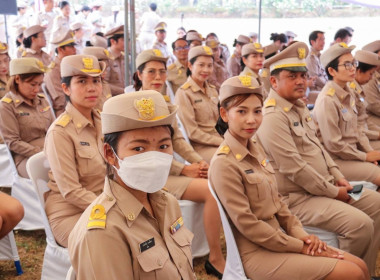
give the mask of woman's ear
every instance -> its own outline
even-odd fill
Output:
[[[330,75],[333,77],[335,76],[337,71],[333,68],[332,67],[328,67],[328,69],[327,69]]]
[[[221,107],[220,108],[220,115],[222,119],[225,123],[228,123],[228,117],[227,110],[225,108]]]
[[[62,83],[61,86],[62,88],[64,93],[68,96],[70,96],[70,92],[69,88],[66,83]]]
[[[21,76],[17,75],[15,76],[15,80],[14,80],[16,84],[19,84],[20,82],[20,77]]]
[[[104,143],[103,148],[104,153],[104,157],[107,163],[111,165],[117,167],[115,168],[119,168],[118,162],[116,157],[114,153],[112,148],[111,147],[108,143]]]
[[[141,78],[142,75],[140,71],[138,69],[137,71],[137,75],[140,81],[142,81],[142,76]]]
[[[188,67],[190,70],[191,72],[192,70],[192,65],[188,60]]]

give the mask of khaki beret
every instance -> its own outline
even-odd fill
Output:
[[[166,31],[167,27],[167,24],[164,22],[159,22],[155,27],[155,29],[153,30],[158,31],[162,30]]]
[[[241,55],[243,56],[255,53],[262,53],[265,51],[260,43],[248,43],[250,44],[245,44],[242,48]]]
[[[212,57],[213,56],[213,52],[211,48],[207,46],[197,46],[190,49],[188,55],[188,61],[189,61],[194,58],[200,56],[208,56]]]
[[[22,58],[11,59],[10,64],[9,70],[10,76],[22,74],[37,73],[45,73],[46,69],[43,63],[39,59],[32,57],[26,57]]]
[[[218,47],[220,44],[220,42],[216,39],[207,39],[205,43],[206,45],[207,46],[213,49]]]
[[[75,30],[79,29],[83,27],[83,24],[80,22],[75,22],[71,24],[70,27],[71,30]]]
[[[202,36],[197,32],[195,31],[190,31],[188,32],[187,32],[186,36],[186,40],[189,41],[198,41],[202,42],[203,40]]]
[[[114,36],[115,35],[120,34],[124,34],[124,25],[121,25],[119,26],[111,29],[107,32],[106,32],[104,36],[107,38],[110,38]]]
[[[145,128],[166,125],[171,125],[175,120],[175,114],[177,110],[177,106],[167,104],[161,93],[153,90],[144,90],[146,91],[141,91],[118,95],[109,99],[104,103],[101,115],[102,129],[103,134],[126,131],[141,128]]]
[[[104,48],[100,47],[85,47],[82,53],[85,55],[90,55],[94,56],[99,60],[105,60],[112,59],[108,50]]]
[[[380,64],[380,56],[373,52],[362,50],[358,50],[355,54],[354,58],[358,61],[364,63],[375,66],[379,66]]]
[[[35,34],[42,32],[44,32],[46,28],[40,25],[35,25],[31,26],[24,30],[23,35],[24,33],[24,38],[27,38]]]
[[[268,45],[264,47],[264,57],[266,57],[270,55],[278,52],[279,48],[278,46],[272,43],[273,44]]]
[[[140,67],[143,64],[150,61],[161,61],[165,63],[165,65],[169,57],[164,57],[161,51],[157,49],[149,49],[141,52],[136,58],[136,68]]]
[[[348,53],[352,53],[351,52],[355,47],[354,45],[350,46],[347,46],[347,44],[343,42],[341,43],[337,43],[328,48],[325,52],[322,53],[320,57],[321,63],[324,66],[322,67],[326,67],[330,62],[344,54]]]
[[[250,37],[243,35],[239,35],[237,39],[235,40],[238,42],[243,44],[252,43],[252,39]]]
[[[102,61],[100,63],[95,56],[89,55],[70,55],[63,58],[60,65],[61,77],[66,77],[78,75],[84,75],[94,77],[100,76],[104,71],[106,67],[106,63]]]
[[[306,64],[306,58],[309,52],[308,47],[305,43],[301,42],[297,42],[292,44],[279,53],[265,61],[264,68],[269,68],[271,72],[277,69],[284,69],[284,70],[305,72],[307,71]]]
[[[57,48],[69,45],[76,45],[74,38],[74,35],[72,30],[70,30],[65,33],[57,33],[53,34],[56,36],[50,41],[50,43],[55,45]]]
[[[224,81],[220,88],[219,93],[219,99],[220,103],[221,103],[229,97],[241,94],[253,94],[251,93],[259,94],[262,98],[262,87],[258,84],[256,79],[251,77],[252,76],[245,75],[243,76],[235,76],[228,79]]]
[[[5,43],[0,42],[0,54],[4,54],[8,53],[8,45]]]
[[[18,37],[22,34],[23,36],[24,30],[25,32],[26,28],[25,26],[22,26],[18,28],[16,32],[16,37]]]
[[[363,50],[372,52],[376,52],[376,54],[379,50],[380,52],[380,40],[379,40],[372,42],[366,45],[361,49]]]
[[[107,40],[103,37],[97,35],[93,35],[92,37],[91,35],[90,41],[91,45],[95,46],[96,47],[101,47],[106,49],[108,46]]]
[[[291,31],[286,31],[285,34],[287,37],[291,37],[296,38],[297,36],[298,35]]]

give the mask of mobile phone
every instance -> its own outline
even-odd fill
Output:
[[[360,193],[362,191],[363,187],[363,185],[361,184],[359,185],[357,185],[353,186],[353,189],[347,192],[350,193]]]

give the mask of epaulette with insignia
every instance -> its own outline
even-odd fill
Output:
[[[226,156],[230,151],[230,150],[229,146],[225,145],[221,146],[223,147],[220,147],[217,153],[217,155],[225,154]]]
[[[45,95],[40,93],[41,94],[37,94],[38,97],[45,98]]]
[[[333,97],[335,94],[335,89],[334,88],[330,88],[326,93],[326,95]]]
[[[21,55],[23,57],[28,53],[24,50]]]
[[[234,54],[231,55],[232,59],[233,58],[237,56]]]
[[[7,97],[3,97],[1,100],[1,101],[9,104],[10,103],[13,101],[11,98]]]
[[[268,72],[265,68],[261,73],[260,77],[261,76],[263,78],[269,77],[268,76]]]
[[[353,82],[352,81],[349,85],[350,88],[355,90],[356,88],[356,84]]]
[[[186,90],[187,89],[192,85],[190,83],[186,83],[182,85],[181,88],[182,89]]]
[[[164,98],[166,102],[170,102],[171,101],[169,96],[167,95],[163,95]]]
[[[67,125],[71,120],[71,116],[67,114],[63,114],[63,116],[62,114],[58,120],[57,119],[56,125],[58,125],[62,127],[66,127]]]
[[[212,84],[210,84],[208,85],[212,88],[216,88],[216,86]]]
[[[98,205],[93,206],[87,225],[87,229],[104,229],[106,226],[106,212],[104,206],[100,204],[96,204]]]
[[[276,99],[272,98],[270,99],[268,99],[265,103],[264,108],[273,107],[277,106],[276,105]]]
[[[162,190],[166,192],[169,192],[169,189],[165,187],[163,187]]]
[[[175,68],[176,66],[174,63],[168,66],[168,70],[171,70]]]
[[[51,69],[53,69],[55,67],[56,63],[53,61],[49,64],[48,68]]]

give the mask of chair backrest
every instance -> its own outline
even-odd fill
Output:
[[[211,185],[209,181],[208,184],[211,193],[215,199],[217,203],[222,222],[224,232],[226,241],[227,251],[226,264],[225,269],[223,275],[223,280],[250,280],[246,276],[244,270],[241,260],[237,245],[235,241],[233,233],[227,217],[224,211],[224,209],[216,194]]]
[[[72,266],[70,266],[70,270],[69,268],[66,278],[66,280],[76,280],[76,275],[74,270]]]
[[[47,185],[49,178],[48,173],[50,169],[49,163],[43,152],[39,152],[28,159],[26,166],[27,172],[32,182],[38,197],[39,201],[41,205],[40,209],[47,239],[48,242],[56,243],[55,239],[52,233],[45,210],[45,204],[44,193],[48,191],[49,189]]]
[[[53,102],[49,93],[46,87],[46,84],[44,83],[42,83],[41,88],[50,106],[50,109],[52,114],[54,118],[55,120],[56,118],[56,117],[53,106]]]
[[[168,95],[170,99],[172,104],[175,104],[175,94],[171,85],[169,81],[167,79],[166,82],[165,81],[167,88],[167,95]]]

